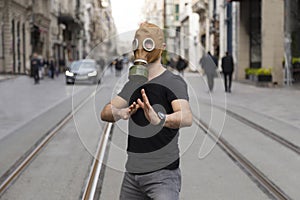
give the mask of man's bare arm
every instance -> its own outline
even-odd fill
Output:
[[[133,104],[128,107],[127,106],[127,101],[122,98],[118,96],[115,97],[115,98],[111,100],[111,102],[106,105],[103,109],[101,113],[101,119],[104,121],[111,122],[115,122],[121,119],[127,120],[130,116],[131,115],[136,112],[136,110],[140,107],[134,102]]]
[[[192,114],[189,103],[187,100],[181,99],[176,100],[172,101],[172,107],[174,111],[174,113],[166,115],[166,120],[164,126],[170,128],[176,129],[182,127],[187,127],[192,125],[192,120],[193,122],[192,115]]]

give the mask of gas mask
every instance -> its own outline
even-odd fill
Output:
[[[134,53],[134,65],[129,68],[129,80],[134,82],[138,84],[144,84],[148,79],[148,72],[147,65],[157,61],[160,57],[164,47],[164,38],[163,31],[157,26],[153,24],[147,23],[143,23],[137,31],[136,31],[134,39],[132,43],[132,49]]]

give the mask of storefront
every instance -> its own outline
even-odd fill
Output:
[[[236,77],[237,80],[245,80],[247,69],[256,68],[270,69],[272,74],[272,83],[275,85],[283,85],[284,81],[284,72],[282,64],[284,56],[284,1],[280,0],[275,0],[271,1],[265,0],[238,0],[239,4],[236,8],[239,14],[239,18],[236,23],[237,33],[236,41],[232,41],[237,44],[237,54]]]
[[[295,1],[290,1],[289,4],[286,4],[286,16],[289,18],[285,20],[287,22],[285,26],[286,32],[286,34],[289,34],[290,39],[291,43],[290,46],[290,50],[291,58],[290,56],[291,68],[290,72],[291,74],[291,79],[293,83],[299,83],[300,81],[300,0],[293,0]]]

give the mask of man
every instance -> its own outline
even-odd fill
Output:
[[[179,155],[178,140],[179,128],[192,125],[192,116],[188,100],[187,85],[181,77],[172,73],[164,68],[161,63],[161,54],[165,47],[163,31],[154,24],[147,23],[143,23],[136,32],[134,42],[134,51],[135,63],[149,63],[146,65],[148,77],[147,82],[140,85],[134,83],[131,79],[126,83],[121,92],[104,107],[101,113],[101,119],[110,122],[114,122],[120,119],[129,120],[127,153],[128,157],[120,195],[121,200],[149,199],[164,200],[178,200],[181,186],[181,175],[179,167]]]
[[[187,61],[180,56],[179,56],[176,67],[179,73],[183,76],[184,76],[184,71],[187,66]]]
[[[202,57],[200,61],[200,65],[201,65],[206,75],[207,79],[207,83],[209,88],[209,92],[211,92],[213,91],[214,83],[214,78],[216,75],[216,70],[218,62],[216,57],[212,56],[210,52],[207,53],[207,54]]]
[[[50,76],[53,80],[54,79],[55,69],[55,63],[53,58],[51,58],[49,62],[49,66]]]
[[[31,60],[31,68],[33,71],[32,73],[34,78],[34,82],[35,84],[39,84],[39,79],[40,79],[39,75],[40,59],[39,61],[37,53],[33,53],[33,56]]]
[[[232,76],[234,69],[234,64],[232,56],[227,52],[226,51],[226,55],[222,58],[222,64],[221,64],[223,76],[224,76],[224,80],[225,92],[229,92],[230,94],[231,90]]]
[[[123,68],[123,63],[122,59],[118,58],[117,60],[116,58],[115,69],[115,73],[116,77],[117,77],[121,76],[121,72]]]

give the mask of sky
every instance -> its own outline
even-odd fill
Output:
[[[119,34],[125,32],[132,31],[136,30],[141,22],[143,21],[142,14],[141,14],[143,9],[142,8],[144,4],[144,0],[111,0],[112,12],[113,17]]]

